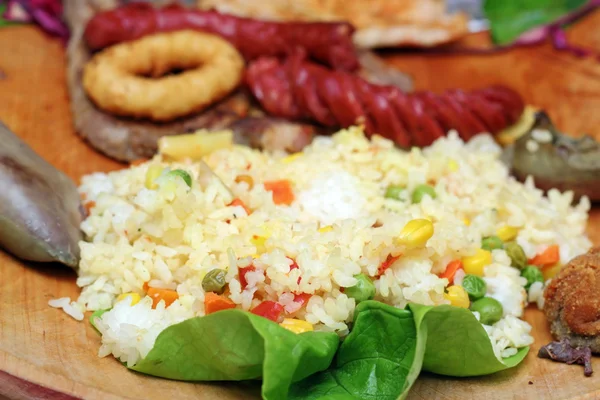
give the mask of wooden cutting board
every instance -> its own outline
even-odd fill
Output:
[[[99,337],[88,323],[80,323],[47,305],[49,299],[68,296],[73,299],[78,296],[74,273],[64,266],[25,264],[0,251],[0,395],[10,399],[70,399],[74,397],[90,399],[247,399],[258,395],[257,385],[211,384],[190,384],[147,377],[127,370],[112,358],[97,359]],[[33,27],[0,28],[0,118],[47,160],[76,180],[90,172],[115,170],[123,166],[94,152],[73,132],[65,82],[65,60],[62,46]],[[600,138],[600,64],[557,53],[547,45],[487,57],[392,55],[390,61],[414,76],[417,87],[437,91],[449,87],[476,87],[494,83],[505,83],[518,89],[528,102],[545,108],[561,129],[576,132],[588,132]],[[531,309],[527,313],[536,341],[524,363],[517,368],[483,378],[453,379],[424,374],[420,377],[410,395],[412,399],[450,399],[485,398],[496,399],[545,398],[552,399],[600,397],[600,361],[594,360],[594,367],[598,370],[592,378],[585,378],[581,367],[555,363],[536,358],[537,349],[551,339],[542,312]],[[574,28],[569,34],[600,50],[600,13]],[[596,244],[600,244],[600,209],[596,208],[591,213],[589,233]]]

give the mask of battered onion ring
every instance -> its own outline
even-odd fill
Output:
[[[146,118],[156,121],[168,121],[200,111],[222,98],[233,90],[241,82],[244,64],[243,58],[233,46],[223,39],[215,35],[193,31],[177,31],[147,36],[135,41],[119,44],[109,48],[94,56],[85,66],[83,74],[83,85],[88,95],[99,108],[116,115],[140,118]],[[184,70],[179,75],[163,75],[171,70]]]

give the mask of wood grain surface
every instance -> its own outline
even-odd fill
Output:
[[[78,296],[74,272],[59,265],[25,264],[0,251],[0,395],[12,399],[68,399],[75,398],[98,399],[237,399],[258,398],[257,385],[209,384],[191,384],[152,378],[128,371],[112,358],[97,359],[99,337],[87,323],[80,323],[47,305],[49,299],[68,296],[74,299]],[[586,132],[600,138],[600,63],[556,53],[549,45],[490,56],[462,56],[390,55],[390,61],[415,77],[416,88],[427,88],[435,91],[450,87],[476,87],[494,83],[505,83],[519,90],[528,102],[545,108],[561,128],[575,133]],[[65,80],[65,60],[62,45],[32,27],[0,28],[0,118],[48,161],[77,181],[82,175],[96,171],[108,171],[124,167],[93,151],[73,132]],[[479,398],[500,399],[543,398],[600,398],[600,362],[594,359],[594,367],[598,370],[592,378],[585,378],[581,367],[555,363],[535,357],[539,346],[551,340],[542,312],[530,309],[525,316],[532,325],[536,341],[524,363],[519,367],[484,378],[452,379],[425,374],[420,377],[410,395],[411,399],[458,399]],[[571,30],[569,34],[579,43],[600,48],[600,12]],[[591,212],[589,233],[595,243],[600,245],[600,209]]]

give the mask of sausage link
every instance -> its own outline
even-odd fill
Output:
[[[343,71],[335,71],[307,61],[301,52],[296,52],[283,61],[272,58],[262,58],[251,63],[246,72],[246,80],[250,89],[266,111],[279,117],[314,121],[327,126],[344,127],[363,122],[368,135],[379,134],[392,140],[401,147],[418,146],[428,146],[451,130],[456,130],[465,141],[480,133],[488,132],[493,134],[516,122],[523,112],[524,104],[519,95],[510,89],[498,86],[471,91],[449,90],[439,95],[427,92],[404,93],[395,87],[372,84],[359,77]],[[268,90],[276,91],[277,95],[265,96]]]
[[[304,49],[311,58],[337,69],[353,71],[359,67],[358,58],[352,40],[354,29],[348,22],[288,22],[284,23],[258,20],[223,14],[213,11],[205,11],[186,8],[180,5],[172,4],[158,9],[147,3],[130,3],[120,7],[94,15],[86,26],[84,37],[90,49],[97,50],[119,43],[138,39],[149,34],[186,29],[198,30],[220,35],[233,44],[249,61],[262,56],[282,56],[298,49]]]

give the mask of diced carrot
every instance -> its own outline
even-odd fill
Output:
[[[251,211],[245,204],[241,199],[237,198],[233,200],[228,206],[241,206],[246,212],[249,216],[251,213]]]
[[[560,254],[558,245],[551,245],[545,250],[541,253],[537,255],[533,258],[529,260],[529,264],[541,267],[553,265],[560,261]]]
[[[141,158],[139,159],[133,160],[130,164],[130,166],[135,166],[140,165],[148,161],[150,159],[145,158]]]
[[[143,291],[147,293],[149,289],[149,285],[148,283],[150,282],[144,282],[143,285]]]
[[[91,211],[91,209],[95,207],[96,206],[96,202],[94,201],[89,201],[84,203],[84,207],[87,215],[90,215]]]
[[[273,199],[274,203],[278,205],[282,204],[289,205],[294,201],[295,197],[292,188],[291,182],[288,180],[278,180],[276,181],[270,181],[264,182],[264,186],[267,191],[271,191],[273,195]]]
[[[213,292],[205,293],[204,306],[205,304],[205,314],[207,315],[216,312],[228,309],[232,309],[236,307],[235,303],[230,299],[224,296],[217,294]]]
[[[164,300],[166,308],[172,304],[172,303],[178,299],[178,294],[175,290],[167,289],[162,289],[149,287],[147,291],[147,295],[152,298],[153,302],[152,308],[156,308],[158,304],[161,300]]]
[[[246,273],[253,271],[255,271],[255,267],[251,264],[250,266],[238,269],[238,275],[242,290],[246,288],[248,284],[247,280],[246,279]]]
[[[447,264],[446,270],[443,273],[439,275],[440,278],[444,278],[448,279],[449,285],[453,284],[454,277],[456,273],[459,269],[463,269],[463,265],[461,260],[454,260]]]
[[[384,262],[382,262],[378,269],[377,274],[377,276],[380,276],[384,274],[386,270],[390,268],[392,264],[400,258],[400,256],[393,256],[389,254]]]

